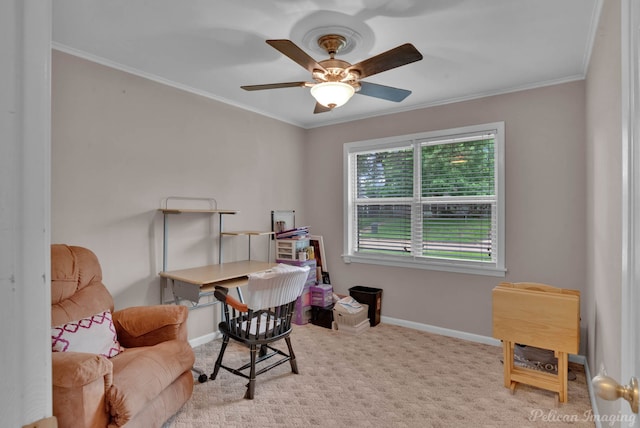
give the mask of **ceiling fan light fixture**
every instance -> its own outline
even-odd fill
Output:
[[[314,85],[310,90],[311,94],[316,100],[320,104],[331,109],[339,107],[345,104],[354,95],[355,91],[353,86],[343,82],[323,82]]]

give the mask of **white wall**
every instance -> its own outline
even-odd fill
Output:
[[[307,159],[313,160],[314,168],[313,179],[308,182],[307,212],[315,233],[323,235],[334,287],[343,292],[356,285],[365,285],[384,289],[381,315],[486,336],[492,336],[491,289],[502,280],[516,282],[540,282],[585,292],[586,270],[586,199],[584,81],[570,83],[380,117],[310,130],[308,136]],[[346,142],[487,123],[505,121],[506,227],[506,266],[508,270],[504,278],[400,268],[342,262],[343,207],[342,150]]]
[[[2,350],[0,354],[0,415],[2,427],[18,427],[49,417],[52,413],[50,332],[49,241],[50,125],[50,72],[51,4],[47,0],[0,1],[0,50],[2,57],[0,65],[0,317]]]
[[[587,318],[589,322],[589,365],[594,376],[604,367],[608,374],[621,382],[627,382],[620,375],[621,364],[620,355],[621,344],[620,327],[621,319],[622,251],[622,178],[621,53],[621,0],[604,0],[586,82],[587,148],[587,178],[588,192],[587,209],[588,245],[587,258],[588,280],[588,295]],[[615,414],[621,402],[610,402],[599,400],[598,406],[603,414]]]
[[[162,269],[162,214],[157,211],[163,198],[170,196],[215,197],[219,208],[240,210],[239,214],[225,217],[225,230],[271,230],[270,210],[296,209],[299,221],[304,221],[302,202],[307,193],[301,179],[306,173],[302,129],[169,87],[60,52],[53,51],[53,101],[52,242],[87,246],[96,253],[102,265],[104,281],[114,297],[116,308],[160,303],[160,282],[158,274]],[[217,262],[217,219],[194,215],[172,216],[170,225],[169,270]],[[210,307],[190,312],[189,334],[192,339],[211,332],[214,324]],[[225,239],[225,261],[246,257],[247,242],[245,237]],[[252,240],[252,258],[265,259],[267,251],[267,238],[257,237]]]

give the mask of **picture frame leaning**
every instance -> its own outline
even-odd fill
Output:
[[[319,235],[309,235],[310,244],[314,249],[314,256],[316,260],[318,268],[320,266],[322,273],[329,272],[327,265],[327,260],[324,247],[323,237]]]

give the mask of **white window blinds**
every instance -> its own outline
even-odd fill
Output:
[[[414,263],[483,266],[503,270],[501,241],[502,233],[501,172],[499,168],[502,155],[500,127],[493,129],[483,128],[467,132],[439,135],[427,134],[402,141],[390,141],[347,145],[348,179],[346,226],[348,236],[345,255],[388,262],[396,260]]]
[[[496,205],[494,149],[496,133],[494,131],[445,140],[421,143],[422,165],[421,193],[423,232],[422,236],[423,248],[422,255],[428,257],[466,260],[495,263],[495,258],[492,254],[493,239],[496,235],[494,216]]]

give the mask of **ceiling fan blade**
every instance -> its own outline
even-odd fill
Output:
[[[420,60],[424,57],[412,44],[407,43],[353,65],[347,68],[347,71],[357,70],[360,74],[360,78],[364,78],[372,75],[398,67]]]
[[[283,83],[264,84],[256,85],[249,85],[241,86],[242,89],[249,91],[261,90],[272,89],[282,88],[297,87],[303,87],[307,86],[307,82],[287,82]]]
[[[319,103],[316,103],[314,111],[314,114],[327,112],[331,111],[331,109]]]
[[[410,90],[401,89],[377,84],[360,81],[361,89],[355,93],[359,94],[374,97],[391,101],[398,102],[402,101],[412,93]]]
[[[277,40],[266,40],[267,43],[306,69],[311,73],[315,70],[327,71],[304,51],[291,41],[284,39],[279,39]]]

